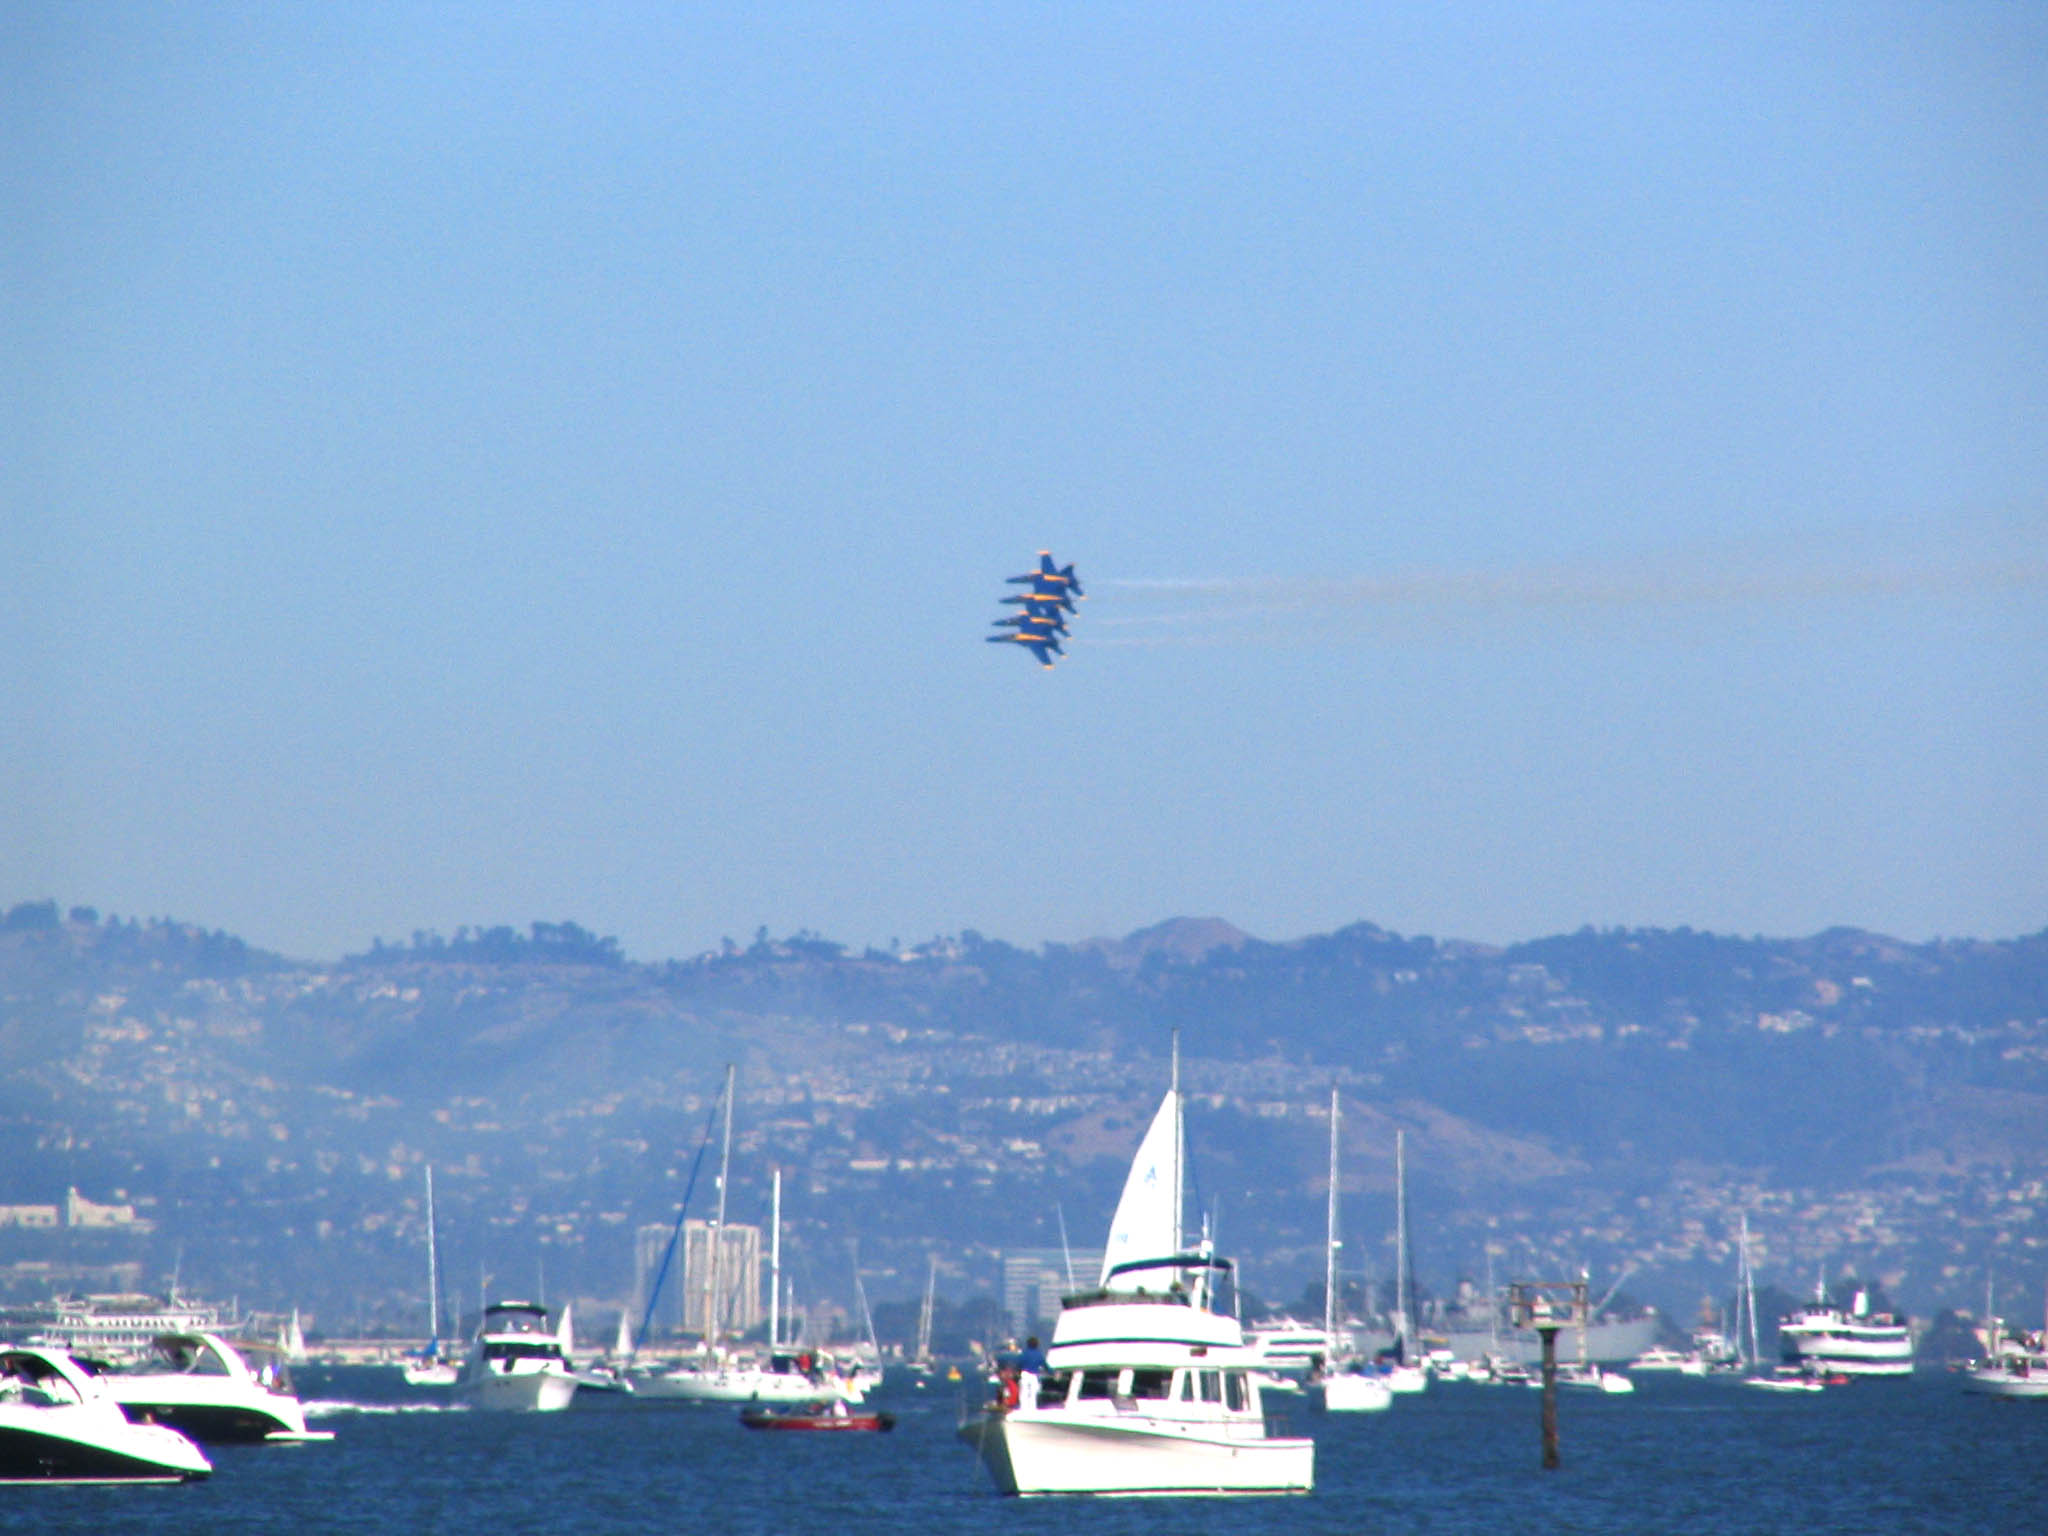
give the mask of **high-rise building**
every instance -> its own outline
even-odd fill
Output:
[[[1045,1337],[1059,1312],[1061,1296],[1094,1287],[1103,1263],[1103,1250],[1069,1250],[1056,1248],[1007,1250],[1001,1257],[1002,1305],[1009,1328],[1019,1338],[1034,1334]]]
[[[683,1331],[705,1335],[715,1292],[719,1316],[716,1332],[722,1337],[735,1337],[766,1321],[763,1293],[762,1232],[759,1226],[729,1223],[719,1230],[710,1222],[691,1220],[685,1223],[682,1251],[681,1283]],[[718,1265],[714,1287],[712,1265],[715,1238]]]

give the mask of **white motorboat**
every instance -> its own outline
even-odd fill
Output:
[[[1965,1384],[1973,1391],[1997,1396],[2020,1398],[2048,1398],[2048,1354],[2038,1350],[2030,1351],[2007,1350],[1993,1360],[1976,1365],[1965,1371]]]
[[[1559,1387],[1583,1390],[1594,1390],[1611,1395],[1623,1395],[1635,1392],[1634,1383],[1624,1374],[1605,1370],[1593,1364],[1562,1363],[1556,1367],[1556,1380]],[[1541,1387],[1540,1375],[1533,1384]]]
[[[1283,1316],[1254,1325],[1246,1330],[1247,1345],[1258,1353],[1262,1369],[1274,1375],[1307,1375],[1324,1366],[1333,1354],[1332,1333],[1325,1327]]]
[[[488,1305],[463,1367],[456,1391],[479,1409],[522,1411],[558,1411],[569,1407],[578,1386],[546,1307],[533,1302],[507,1300]]]
[[[1270,1434],[1256,1378],[1261,1362],[1235,1317],[1210,1310],[1211,1282],[1230,1267],[1206,1239],[1190,1248],[1183,1241],[1182,1107],[1176,1058],[1175,1078],[1139,1149],[1118,1207],[1096,1289],[1064,1298],[1042,1374],[1026,1371],[1007,1374],[997,1400],[964,1418],[960,1429],[1000,1491],[1011,1494],[1178,1495],[1307,1493],[1313,1485],[1314,1441]]]
[[[1392,1405],[1393,1393],[1383,1374],[1369,1369],[1341,1369],[1324,1376],[1320,1383],[1323,1406],[1326,1412],[1383,1411]]]
[[[1780,1322],[1780,1352],[1785,1363],[1824,1372],[1836,1372],[1853,1376],[1908,1376],[1913,1371],[1913,1342],[1907,1321],[1889,1314],[1869,1313],[1867,1294],[1858,1290],[1849,1309],[1828,1303],[1823,1288],[1817,1288],[1816,1300]]]
[[[2005,1332],[2002,1320],[1990,1314],[1987,1306],[1986,1357],[1965,1371],[1965,1384],[1973,1391],[1996,1396],[2019,1398],[2048,1398],[2048,1329],[2033,1335]]]
[[[200,1332],[159,1335],[146,1359],[106,1373],[100,1378],[107,1393],[131,1419],[168,1425],[202,1444],[333,1440],[333,1432],[309,1430],[282,1352],[268,1344],[230,1343],[218,1334]]]
[[[29,1346],[0,1347],[0,1484],[47,1483],[170,1483],[208,1477],[212,1464],[189,1438],[166,1425],[131,1423],[102,1383],[59,1350]]]
[[[1632,1375],[1639,1373],[1668,1373],[1702,1377],[1709,1371],[1706,1359],[1698,1353],[1684,1353],[1659,1345],[1647,1350],[1626,1365],[1625,1370]]]

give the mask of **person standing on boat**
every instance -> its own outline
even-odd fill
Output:
[[[1036,1335],[1028,1337],[1024,1349],[1017,1355],[1015,1364],[1018,1376],[1020,1406],[1028,1409],[1036,1407],[1041,1375],[1046,1371],[1047,1359]]]

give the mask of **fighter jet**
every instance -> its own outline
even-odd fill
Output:
[[[986,636],[987,643],[1013,643],[1029,649],[1044,668],[1051,669],[1054,664],[1050,657],[1065,654],[1057,638],[1051,634],[1024,630],[1013,633]]]
[[[1006,579],[1006,584],[1027,586],[1028,592],[1003,598],[1002,604],[1023,610],[994,621],[992,627],[1005,632],[986,636],[989,643],[1011,643],[1029,650],[1046,669],[1053,667],[1053,657],[1065,655],[1059,639],[1069,632],[1062,613],[1077,613],[1075,599],[1083,595],[1073,566],[1056,567],[1049,551],[1039,551],[1039,570]]]
[[[1045,630],[1062,635],[1068,634],[1068,627],[1056,607],[1029,609],[1024,613],[992,621],[993,627],[1007,627],[1022,630]]]
[[[1071,565],[1056,568],[1049,550],[1040,552],[1039,570],[1006,579],[1006,584],[1028,585],[1033,589],[1029,597],[1005,599],[1010,602],[1050,599],[1057,602],[1070,613],[1077,612],[1073,599],[1086,596]]]

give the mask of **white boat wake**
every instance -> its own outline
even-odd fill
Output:
[[[380,1415],[465,1413],[471,1411],[468,1403],[363,1403],[339,1400],[312,1400],[302,1404],[306,1417],[329,1417],[347,1414]]]

